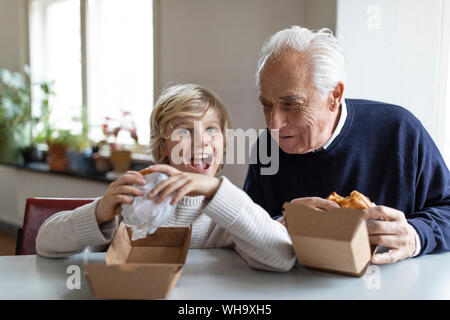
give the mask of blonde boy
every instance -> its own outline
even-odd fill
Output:
[[[251,267],[274,271],[289,271],[295,262],[295,257],[287,230],[279,222],[272,220],[266,211],[256,204],[239,188],[235,186],[224,176],[216,177],[220,170],[225,148],[225,131],[231,124],[230,118],[223,104],[214,92],[202,86],[191,84],[173,86],[164,91],[158,100],[151,115],[151,136],[150,147],[152,156],[157,164],[151,167],[151,171],[167,173],[170,177],[154,188],[149,197],[161,201],[170,194],[175,193],[172,204],[176,205],[175,213],[163,226],[183,226],[192,224],[193,228],[190,248],[233,247]],[[111,183],[103,196],[91,203],[71,211],[64,211],[51,216],[40,228],[36,242],[37,254],[48,257],[60,257],[82,252],[87,246],[92,251],[102,251],[110,242],[121,220],[121,203],[132,203],[134,196],[142,196],[143,192],[132,184],[146,184],[140,172],[128,171],[117,180]]]

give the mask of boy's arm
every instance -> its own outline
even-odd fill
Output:
[[[36,253],[42,256],[54,258],[59,257],[64,257],[79,253],[88,247],[92,251],[102,251],[111,241],[118,226],[118,215],[114,219],[100,225],[98,225],[95,214],[95,210],[100,199],[99,197],[92,202],[70,211],[62,211],[51,216],[40,227],[36,240]]]
[[[251,267],[274,271],[287,271],[291,269],[296,260],[290,237],[285,227],[280,223],[272,219],[266,211],[261,207],[253,202],[246,193],[231,183],[226,177],[221,177],[222,182],[216,193],[205,208],[203,212],[209,216],[215,221],[218,227],[229,233],[229,236],[234,243],[236,251],[244,258]],[[212,234],[209,243],[212,246],[216,241],[216,246],[227,245],[227,237],[216,230]]]

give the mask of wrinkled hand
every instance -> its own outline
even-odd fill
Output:
[[[328,200],[318,197],[306,197],[302,198],[296,198],[289,202],[292,204],[300,204],[312,207],[316,209],[322,210],[326,210],[325,211],[337,208],[341,208],[340,207],[336,202]],[[284,214],[280,219],[276,220],[281,224],[286,227],[286,220]]]
[[[296,204],[300,204],[305,205],[321,210],[325,210],[325,211],[337,208],[340,208],[339,204],[333,201],[324,199],[319,197],[303,197],[305,198],[300,198],[294,199],[289,203]]]
[[[276,220],[284,226],[284,227],[288,227],[286,225],[286,220],[284,215],[278,219]]]
[[[416,248],[415,231],[413,227],[408,223],[403,212],[386,206],[376,206],[365,210],[365,219],[377,219],[382,221],[370,221],[367,225],[369,236],[370,244],[384,246],[390,248],[388,252],[375,254],[372,258],[372,263],[377,264],[383,264],[392,263],[411,257],[414,253]]]
[[[117,215],[121,213],[121,204],[124,203],[129,204],[133,202],[133,196],[141,196],[145,193],[141,189],[131,186],[134,184],[143,185],[147,184],[141,173],[134,171],[128,171],[109,185],[104,195],[99,202],[96,209],[96,215],[97,223],[100,224],[108,221],[112,219]]]
[[[150,172],[162,172],[168,175],[169,178],[161,182],[149,193],[148,197],[153,198],[160,194],[156,202],[156,203],[160,203],[168,196],[174,192],[177,192],[169,204],[173,205],[187,195],[191,196],[204,195],[207,200],[213,197],[217,191],[222,181],[218,178],[196,173],[183,172],[171,166],[162,164],[150,166]]]

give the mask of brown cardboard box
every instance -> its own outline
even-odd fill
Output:
[[[121,223],[107,252],[105,259],[106,265],[85,265],[85,272],[94,294],[97,298],[110,299],[164,299],[176,283],[180,275],[187,256],[192,229],[188,227],[160,227],[151,235],[144,239],[131,241],[131,229]]]
[[[364,274],[371,258],[371,250],[366,223],[364,219],[362,210],[340,208],[327,211],[318,210],[304,205],[286,203],[283,205],[287,228],[293,243],[294,250],[296,254],[298,262],[302,266],[360,277]]]

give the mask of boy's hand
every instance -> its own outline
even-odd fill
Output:
[[[128,171],[109,185],[104,195],[99,202],[96,211],[96,218],[99,225],[112,219],[117,215],[121,213],[121,204],[124,203],[129,204],[133,202],[133,196],[141,196],[145,193],[138,188],[131,186],[134,184],[145,185],[146,183],[141,173],[134,171]]]
[[[154,165],[149,168],[149,172],[161,172],[166,174],[170,177],[158,184],[149,194],[149,198],[153,198],[159,194],[159,197],[155,203],[160,203],[169,195],[174,192],[177,192],[170,204],[173,205],[187,195],[197,196],[198,195],[204,195],[208,199],[212,198],[215,194],[219,187],[221,182],[218,178],[196,173],[183,172],[168,165],[161,164],[157,165]]]

